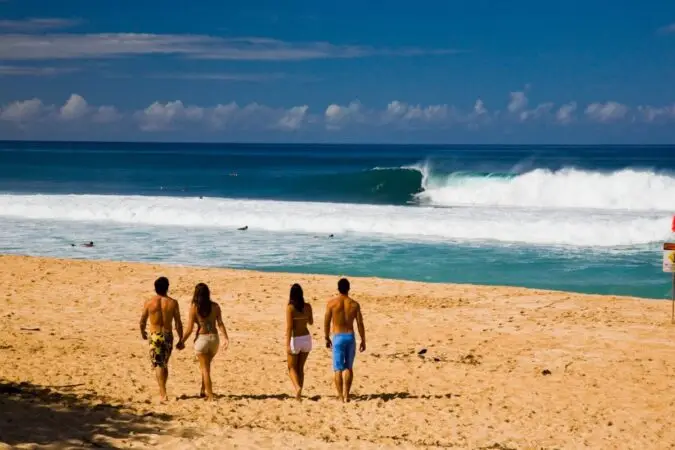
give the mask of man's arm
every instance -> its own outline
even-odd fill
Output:
[[[324,320],[324,327],[326,347],[331,349],[332,343],[330,337],[330,327],[332,319],[332,310],[330,302],[329,302],[326,309]]]
[[[184,345],[184,342],[189,338],[192,333],[194,325],[195,320],[194,313],[194,309],[195,311],[194,305],[190,307],[187,329],[184,336],[182,337],[181,341]]]
[[[174,314],[173,316],[175,323],[176,330],[178,335],[179,342],[177,343],[181,344],[183,340],[183,329],[180,312],[179,305],[179,304],[176,300],[175,303]],[[178,344],[177,347],[178,349]]]
[[[361,352],[366,351],[366,339],[365,328],[363,319],[360,305],[357,305],[357,311],[356,318],[358,331],[361,339],[360,347],[359,348]]]
[[[143,310],[140,321],[140,330],[142,338],[145,340],[147,339],[147,335],[146,328],[149,314],[147,301],[145,304],[144,302]]]

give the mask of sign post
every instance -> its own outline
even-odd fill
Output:
[[[671,312],[671,323],[675,323],[675,242],[667,242],[663,244],[663,271],[671,274],[671,301],[672,305]],[[673,234],[670,236],[675,236],[675,216],[673,216],[671,230]],[[670,240],[673,241],[672,237]]]

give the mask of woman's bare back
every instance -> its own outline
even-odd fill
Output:
[[[310,334],[308,327],[309,324],[310,326],[313,322],[313,318],[311,304],[310,306],[307,302],[304,306],[303,311],[301,312],[295,309],[294,305],[287,305],[291,312],[292,326],[292,336],[304,336]]]
[[[217,332],[216,323],[218,315],[219,306],[216,302],[211,302],[211,311],[207,317],[202,317],[198,312],[196,306],[192,306],[195,308],[195,317],[198,324],[198,335],[205,334],[216,334]]]

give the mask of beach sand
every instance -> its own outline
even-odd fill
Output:
[[[335,402],[330,353],[323,346],[322,318],[326,299],[334,293],[338,277],[194,268],[130,263],[64,260],[0,255],[0,440],[8,447],[29,448],[37,444],[53,448],[93,446],[187,448],[326,448],[450,447],[480,449],[577,448],[675,448],[675,427],[670,423],[675,411],[675,326],[670,323],[670,302],[499,287],[430,284],[378,279],[352,278],[352,294],[363,306],[369,349],[356,357],[353,404]],[[157,388],[138,326],[142,303],[152,294],[154,280],[163,274],[171,280],[170,295],[179,300],[184,322],[195,283],[207,282],[221,307],[231,340],[230,348],[217,354],[212,371],[217,401],[209,404],[198,398],[199,372],[191,347],[172,356],[168,389],[171,402],[157,405]],[[314,349],[308,360],[304,402],[295,402],[286,367],[283,318],[290,284],[300,282],[315,310]]]

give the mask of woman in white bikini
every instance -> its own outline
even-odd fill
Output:
[[[313,315],[311,305],[305,302],[302,287],[298,284],[294,284],[291,288],[289,302],[286,309],[286,344],[289,375],[295,389],[297,400],[301,399],[304,382],[304,368],[308,355],[312,348],[312,341],[308,326],[313,324]]]
[[[223,335],[223,349],[227,349],[229,342],[228,334],[222,319],[221,309],[217,303],[211,301],[209,287],[205,284],[199,282],[196,286],[189,314],[188,325],[182,341],[183,345],[189,337],[196,322],[197,328],[194,349],[199,360],[202,378],[200,396],[209,401],[213,400],[212,383],[210,373],[211,362],[218,351],[220,343],[217,327]]]

